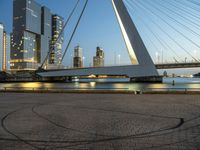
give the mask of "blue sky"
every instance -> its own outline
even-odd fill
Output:
[[[137,27],[148,50],[154,61],[154,62],[161,61],[162,50],[163,52],[164,61],[173,61],[175,57],[178,61],[191,60],[193,59],[185,52],[187,51],[192,55],[199,58],[200,54],[200,49],[193,43],[200,43],[200,38],[185,27],[188,27],[197,34],[200,34],[200,30],[187,19],[193,20],[196,24],[200,24],[199,19],[188,15],[186,11],[188,11],[199,16],[200,16],[198,9],[200,10],[198,6],[188,2],[187,0],[124,0],[133,20]],[[64,64],[70,66],[71,64],[71,55],[73,52],[73,47],[79,44],[83,49],[83,53],[86,58],[85,61],[85,65],[88,66],[92,63],[92,58],[95,54],[95,50],[96,46],[104,47],[106,59],[106,64],[111,65],[115,64],[115,57],[120,54],[121,56],[120,64],[130,64],[130,62],[125,45],[122,38],[119,27],[114,14],[111,3],[111,0],[89,0],[89,4],[78,29],[65,59]],[[74,0],[36,0],[37,2],[50,8],[52,13],[58,14],[66,18],[76,1]],[[8,33],[12,31],[12,0],[0,0],[0,22],[3,22]],[[69,39],[69,33],[76,19],[74,18],[67,29],[65,34],[66,40]],[[173,40],[168,37],[156,24],[157,24],[174,39]],[[152,11],[160,16],[160,18],[154,15],[150,12]],[[182,35],[173,29],[173,27],[184,35]],[[168,25],[162,20],[166,20],[171,26]],[[160,60],[156,57],[156,53],[160,56]],[[169,15],[163,14],[162,10]],[[172,5],[177,5],[178,9]],[[194,10],[187,6],[187,5],[192,7]],[[178,23],[172,19],[178,20]],[[181,9],[186,10],[184,13]],[[184,23],[182,27],[180,23]],[[161,44],[163,40],[165,44]],[[187,18],[184,21],[183,17]],[[156,39],[159,38],[161,42]],[[190,38],[193,42],[191,44]],[[154,35],[150,32],[153,31]],[[197,2],[197,0],[191,0]]]

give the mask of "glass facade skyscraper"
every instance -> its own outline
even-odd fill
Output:
[[[42,26],[41,31],[41,42],[40,55],[39,59],[40,57],[40,62],[43,62],[50,48],[50,46],[52,38],[52,15],[50,11],[51,10],[46,7],[42,7],[42,17],[41,28]]]
[[[30,70],[35,69],[37,68],[39,63],[40,63],[41,39],[41,6],[32,0],[14,0],[13,3],[13,32],[11,38],[11,69],[14,70]]]
[[[37,69],[44,60],[47,55],[48,51],[49,51],[52,39],[52,16],[51,11],[47,7],[43,7],[37,3],[33,0],[13,0],[13,32],[11,38],[11,69],[16,71],[21,70],[33,70]]]
[[[6,70],[10,70],[10,47],[11,49],[10,40],[10,35],[7,34],[6,37],[6,63],[5,61],[6,65]]]
[[[10,69],[10,36],[6,34],[3,24],[0,23],[0,71],[6,71]]]
[[[50,55],[50,64],[54,64],[57,65],[61,63],[62,55],[62,45],[64,41],[64,33],[61,34],[62,29],[64,25],[64,20],[61,16],[57,15],[53,15],[52,18],[52,46],[53,50],[51,54]],[[59,38],[60,33],[61,35]]]
[[[3,24],[0,23],[0,71],[2,71],[3,67],[3,56],[4,42],[4,28]]]

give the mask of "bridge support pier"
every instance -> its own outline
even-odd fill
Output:
[[[152,76],[148,77],[134,77],[130,78],[130,82],[141,83],[162,83],[163,79],[161,76]]]

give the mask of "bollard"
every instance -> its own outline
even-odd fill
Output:
[[[175,86],[175,80],[173,80],[172,85]]]

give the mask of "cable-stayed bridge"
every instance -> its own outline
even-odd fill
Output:
[[[160,3],[160,5],[153,4],[148,1],[124,0],[111,0],[115,14],[121,30],[122,35],[124,39],[132,65],[120,66],[103,67],[95,68],[79,68],[55,70],[44,70],[47,61],[50,53],[51,53],[51,48],[46,58],[43,62],[38,74],[43,77],[67,77],[78,76],[101,75],[123,75],[132,78],[140,78],[142,77],[146,79],[156,78],[159,77],[157,70],[158,69],[185,68],[200,67],[200,60],[186,48],[175,38],[169,33],[163,29],[161,25],[156,22],[152,19],[149,21],[156,26],[160,31],[164,33],[167,38],[186,53],[189,58],[190,56],[195,63],[182,63],[177,61],[176,63],[170,63],[154,64],[150,55],[133,21],[129,12],[133,9],[139,9],[148,14],[150,14],[159,19],[175,32],[179,34],[183,38],[189,42],[195,47],[200,48],[200,45],[196,41],[191,39],[180,30],[175,27],[175,26],[168,22],[153,10],[157,10],[164,15],[170,19],[170,21],[185,29],[189,33],[194,36],[200,37],[200,34],[190,27],[184,24],[179,20],[171,16],[170,13],[176,14],[179,18],[185,19],[192,27],[200,29],[200,26],[195,19],[199,19],[198,21],[200,22],[200,17],[195,13],[191,13],[190,10],[191,9],[198,11],[196,6],[200,6],[200,3],[194,0],[184,0],[189,2],[190,5],[182,7],[176,7],[180,11],[175,11],[171,8],[178,6],[176,4],[182,5],[179,0],[169,1],[168,4],[172,6],[168,8],[164,3],[167,1],[163,0],[164,4]],[[175,51],[170,44],[166,43],[164,38],[163,40],[158,33],[156,33],[151,29],[146,21],[142,21],[148,31],[151,32],[155,40],[161,45],[165,48],[170,50],[173,55],[175,60],[180,59],[180,54]],[[61,64],[65,56],[71,43],[84,13],[87,7],[89,0],[85,0],[85,3],[72,33],[63,54]],[[80,0],[78,0],[72,11],[69,16],[60,35],[61,35],[74,13],[78,4],[79,4]],[[158,49],[154,42],[151,42],[152,46]],[[164,7],[168,12],[164,11]],[[149,37],[150,41],[153,39]],[[188,15],[184,15],[185,12]],[[143,18],[138,18],[141,20]]]

